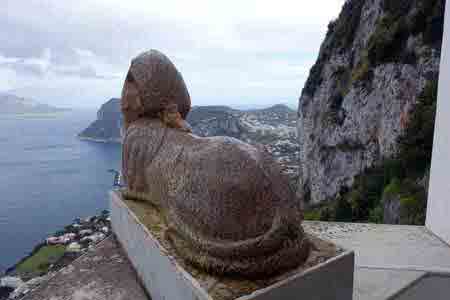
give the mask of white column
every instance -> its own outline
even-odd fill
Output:
[[[450,244],[450,6],[450,2],[447,1],[444,24],[444,32],[441,58],[436,119],[433,150],[431,167],[426,226],[430,230],[445,241]]]

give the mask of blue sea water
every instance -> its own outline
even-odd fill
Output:
[[[95,112],[74,111],[50,117],[0,117],[0,274],[30,252],[35,245],[49,235],[71,223],[74,218],[92,216],[108,208],[107,194],[113,183],[113,175],[107,172],[108,169],[120,169],[121,146],[116,144],[105,144],[79,140],[76,135],[95,119]]]

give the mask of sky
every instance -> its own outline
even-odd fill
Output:
[[[181,1],[175,0],[89,0],[65,1],[59,0],[1,0],[0,17],[0,92],[7,92],[57,106],[79,108],[96,108],[111,98],[120,96],[124,78],[132,58],[149,49],[158,49],[170,58],[182,74],[190,93],[193,105],[264,106],[279,103],[296,104],[310,69],[316,59],[329,22],[337,17],[345,0],[269,0],[198,0]]]

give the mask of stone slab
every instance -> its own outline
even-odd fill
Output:
[[[209,283],[202,279],[201,283],[196,279],[200,278],[198,274],[187,272],[148,229],[122,200],[114,190],[111,194],[111,214],[112,228],[147,290],[154,300],[164,299],[179,300],[183,299],[190,300],[205,300],[234,299],[224,294],[213,298],[208,291],[212,288],[224,282],[209,277]],[[299,297],[312,300],[317,299],[352,299],[353,287],[354,253],[350,251],[345,251],[335,257],[302,272],[295,273],[267,287],[258,289],[236,299],[245,300],[298,299]]]
[[[382,225],[378,224],[342,223],[320,222],[309,222],[305,221],[303,224],[305,231],[331,241],[347,249],[355,250],[356,260],[357,267],[365,267],[430,272],[445,273],[450,273],[450,250],[449,246],[423,226]]]
[[[397,295],[393,300],[421,300],[425,299],[442,300],[448,300],[450,297],[450,276],[446,276],[438,275],[431,274],[422,278],[414,283],[413,285]]]
[[[305,221],[303,224],[305,231],[325,239],[331,240],[337,244],[355,250],[355,288],[354,299],[371,300],[399,299],[419,299],[428,293],[430,299],[439,299],[434,293],[444,294],[449,300],[450,290],[450,282],[446,285],[442,283],[441,277],[450,276],[450,247],[443,241],[424,226],[410,226],[354,223],[322,222]],[[424,283],[418,285],[423,279]]]
[[[426,274],[425,272],[382,269],[360,268],[356,268],[355,271],[354,300],[383,300],[388,299],[398,293],[406,287],[412,284]]]
[[[58,272],[46,282],[42,284],[34,290],[30,291],[22,300],[41,300],[45,299],[50,300],[148,300],[149,298],[144,289],[140,284],[135,272],[115,238],[111,236],[99,244],[95,249],[91,250]]]

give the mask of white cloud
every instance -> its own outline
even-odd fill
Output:
[[[196,105],[215,104],[239,104],[243,101],[254,103],[296,102],[310,68],[314,62],[329,21],[337,16],[345,0],[276,0],[234,0],[222,1],[200,0],[183,1],[119,0],[63,1],[57,0],[2,0],[7,2],[0,9],[0,54],[0,79],[14,70],[16,80],[9,80],[8,85],[19,91],[45,90],[46,100],[56,105],[71,85],[76,87],[79,98],[72,104],[98,106],[108,98],[119,95],[123,78],[132,57],[150,48],[156,48],[167,54],[181,71]],[[36,71],[26,74],[26,68]],[[52,88],[47,86],[51,77]],[[33,74],[44,78],[31,78]]]

